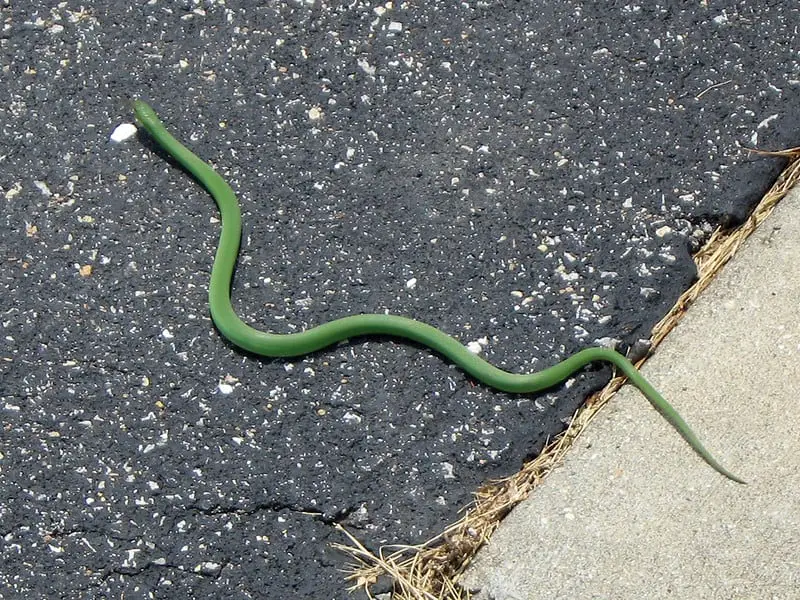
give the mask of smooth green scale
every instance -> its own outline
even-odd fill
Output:
[[[608,348],[591,348],[582,350],[553,366],[533,374],[515,374],[499,369],[471,352],[453,337],[427,324],[404,317],[380,314],[359,314],[334,320],[299,333],[276,334],[258,330],[244,323],[235,312],[231,303],[230,290],[241,239],[241,217],[237,199],[232,189],[212,168],[186,148],[167,131],[152,108],[141,100],[135,100],[134,111],[137,119],[159,145],[200,181],[217,203],[222,218],[222,230],[212,270],[209,291],[209,302],[212,319],[222,335],[241,349],[266,357],[290,357],[306,355],[350,338],[369,335],[384,335],[410,340],[428,347],[445,357],[476,379],[497,390],[514,393],[536,392],[555,386],[589,363],[600,361],[612,363],[641,391],[654,407],[710,466],[729,479],[741,483],[746,483],[721,466],[706,449],[681,416],[637,370],[624,356]]]

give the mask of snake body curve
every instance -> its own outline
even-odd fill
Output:
[[[586,365],[599,361],[611,363],[637,387],[664,419],[670,423],[698,455],[716,471],[735,482],[746,483],[722,466],[710,453],[680,415],[623,355],[611,349],[594,347],[581,350],[557,364],[535,373],[517,374],[499,369],[473,353],[451,336],[430,325],[404,317],[384,314],[361,314],[343,317],[311,328],[300,333],[276,334],[256,329],[242,321],[232,307],[230,291],[241,240],[241,216],[237,198],[229,185],[212,167],[199,158],[169,133],[152,108],[142,100],[134,100],[133,107],[136,118],[156,143],[199,181],[215,200],[221,215],[221,232],[211,274],[209,289],[209,305],[213,322],[221,334],[238,348],[265,357],[295,357],[309,354],[354,337],[380,335],[406,339],[426,346],[449,360],[477,380],[497,390],[513,393],[533,393],[555,386]]]

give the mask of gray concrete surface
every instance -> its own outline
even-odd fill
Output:
[[[554,474],[507,518],[480,555],[463,582],[471,588],[482,588],[478,600],[575,599],[595,598],[800,599],[800,427],[797,416],[800,396],[798,353],[800,346],[800,278],[797,267],[800,256],[800,193],[796,188],[751,238],[696,303],[647,364],[643,372],[681,412],[721,462],[750,482],[745,486],[729,482],[707,467],[629,385],[599,415]]]

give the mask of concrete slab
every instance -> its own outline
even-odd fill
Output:
[[[800,425],[798,421],[800,386],[800,191],[790,193],[715,280],[645,366],[644,373],[678,409],[723,464],[750,482],[745,487],[726,480],[705,465],[631,386],[626,386],[580,438],[561,466],[505,520],[461,583],[480,590],[478,600],[591,598],[800,599]]]

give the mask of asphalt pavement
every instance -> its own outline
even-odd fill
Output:
[[[800,598],[800,423],[797,418],[800,394],[800,274],[800,189],[795,188],[747,241],[686,314],[641,371],[671,400],[720,460],[749,483],[743,486],[724,479],[701,461],[631,387],[626,385],[595,419],[558,467],[501,525],[463,580],[479,600],[509,600],[614,598],[619,600],[688,598],[716,600],[741,598],[789,600]]]
[[[435,324],[501,368],[533,372],[592,345],[637,346],[696,277],[692,255],[718,226],[740,223],[780,172],[780,161],[749,155],[741,145],[775,149],[797,144],[800,112],[795,43],[800,8],[791,2],[587,3],[582,0],[374,2],[202,0],[136,2],[15,0],[0,2],[0,203],[0,588],[7,597],[82,598],[346,598],[345,557],[330,545],[347,541],[335,526],[342,524],[371,549],[427,540],[455,520],[481,484],[513,473],[563,429],[588,394],[606,385],[612,370],[597,365],[538,395],[503,394],[477,383],[427,349],[382,338],[354,340],[296,360],[267,360],[240,352],[220,336],[209,319],[206,290],[220,226],[213,200],[141,132],[135,133],[130,101],[141,97],[153,106],[173,133],[218,169],[237,193],[243,210],[244,239],[232,291],[236,310],[253,326],[284,334],[358,312],[390,312]],[[691,421],[731,470],[743,466],[707,422]],[[674,454],[693,462],[678,443]]]

